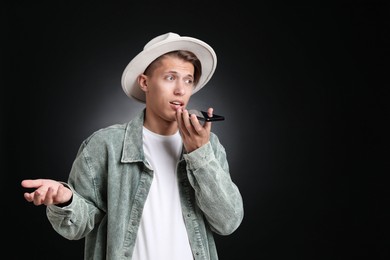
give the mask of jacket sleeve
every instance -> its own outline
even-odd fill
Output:
[[[51,205],[47,207],[46,212],[49,221],[57,233],[70,240],[77,240],[85,237],[94,227],[96,223],[100,222],[104,215],[104,211],[99,206],[99,202],[98,193],[94,185],[94,180],[90,164],[91,159],[88,154],[88,151],[83,142],[80,148],[72,167],[69,177],[68,183],[64,183],[67,187],[71,189],[73,193],[72,202],[68,205],[64,207],[59,207],[55,205]]]
[[[188,154],[184,154],[184,158],[187,163],[187,174],[190,182],[195,191],[195,195],[196,203],[203,212],[213,231],[221,235],[228,235],[234,232],[242,222],[244,213],[242,197],[238,188],[232,180],[230,175],[228,162],[225,149],[220,143],[216,135],[211,132],[210,142]]]

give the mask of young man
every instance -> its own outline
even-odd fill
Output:
[[[204,42],[194,38],[180,36],[174,33],[167,33],[150,40],[144,48],[127,66],[122,77],[122,87],[128,96],[145,103],[145,109],[135,118],[126,124],[112,126],[96,131],[82,143],[72,167],[67,183],[48,179],[22,180],[22,187],[36,189],[32,192],[23,194],[26,200],[35,204],[47,206],[47,216],[54,229],[64,237],[71,240],[85,238],[85,259],[179,260],[196,259],[218,259],[213,233],[229,235],[239,227],[243,218],[243,201],[238,188],[231,180],[225,149],[211,130],[212,122],[201,123],[194,114],[190,116],[186,107],[192,94],[201,89],[210,79],[216,68],[216,56],[212,48]],[[208,115],[212,115],[214,109],[208,108]]]

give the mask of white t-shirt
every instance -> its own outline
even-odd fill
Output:
[[[192,260],[194,259],[192,254],[183,218],[180,202],[176,169],[181,152],[182,146],[182,141],[179,132],[170,136],[165,136],[154,133],[144,127],[143,130],[143,144],[146,158],[154,171],[154,176],[148,196],[143,211],[139,230],[138,232],[133,255],[133,259],[138,260]]]

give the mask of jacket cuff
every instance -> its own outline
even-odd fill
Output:
[[[189,168],[189,169],[194,170],[199,168],[209,163],[210,161],[215,160],[215,157],[213,152],[212,147],[210,142],[206,143],[206,144],[195,150],[190,153],[186,154],[183,155],[186,161]]]

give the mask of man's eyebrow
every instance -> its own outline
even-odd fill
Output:
[[[179,72],[174,70],[168,70],[170,71],[166,71],[165,73],[169,73],[176,74],[176,75],[180,73]],[[193,79],[194,75],[192,74],[188,74],[184,76],[188,77],[192,77]]]

